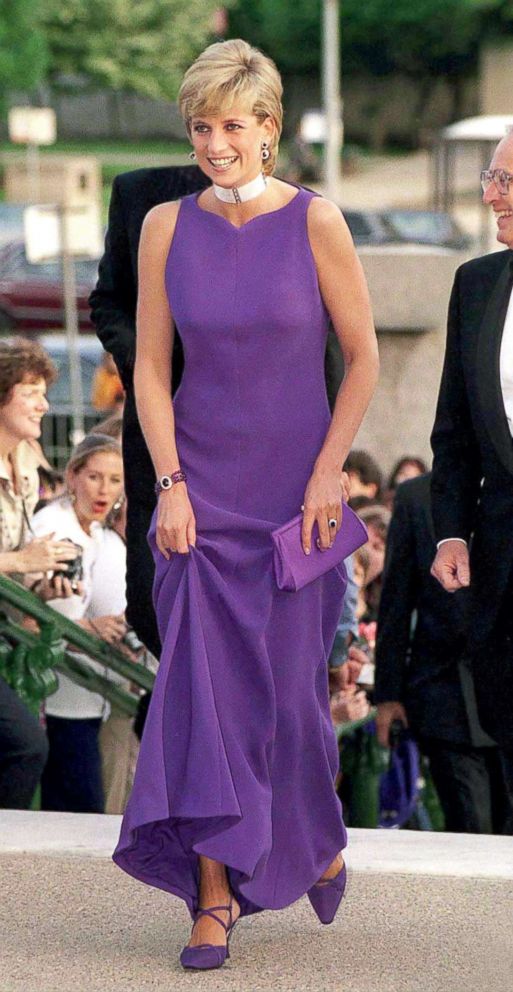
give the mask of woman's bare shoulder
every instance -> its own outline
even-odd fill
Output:
[[[308,222],[312,230],[325,232],[328,230],[336,231],[342,229],[346,226],[341,210],[334,202],[320,195],[312,197],[308,207]]]
[[[308,209],[307,217],[308,231],[312,246],[317,246],[327,250],[335,247],[344,248],[353,247],[352,237],[341,210],[336,204],[322,196],[316,196],[311,199]]]
[[[146,215],[144,221],[144,227],[156,232],[161,229],[169,231],[170,223],[174,228],[178,215],[181,203],[180,199],[175,201],[169,201],[159,204],[150,209]]]
[[[145,251],[150,250],[167,251],[173,238],[180,207],[180,200],[161,203],[152,208],[145,216],[141,232],[141,250]]]

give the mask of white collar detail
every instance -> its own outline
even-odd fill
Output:
[[[262,172],[255,179],[239,187],[225,188],[214,183],[213,188],[215,196],[222,202],[239,204],[253,199],[262,194],[265,190],[267,186],[267,179]]]

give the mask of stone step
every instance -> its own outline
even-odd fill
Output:
[[[320,926],[306,898],[278,913],[262,913],[243,921],[234,933],[231,960],[219,971],[205,974],[183,972],[178,963],[178,952],[187,939],[190,924],[182,902],[125,876],[109,859],[119,831],[119,817],[0,811],[0,992],[172,992],[176,989],[223,992],[415,992],[507,992],[513,987],[513,839],[399,831],[350,830],[347,859],[350,870],[348,894],[332,927]]]

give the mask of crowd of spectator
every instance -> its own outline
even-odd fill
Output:
[[[430,506],[430,473],[423,459],[407,455],[398,461],[386,482],[378,464],[366,451],[351,451],[345,466],[351,481],[351,504],[368,528],[368,542],[352,557],[346,606],[352,601],[352,620],[343,617],[330,661],[331,711],[333,722],[343,728],[345,722],[369,719],[368,730],[384,748],[403,736],[415,743],[436,792],[446,830],[460,832],[513,834],[513,814],[497,745],[480,726],[466,650],[467,590],[449,596],[430,573],[436,549]],[[361,666],[355,681],[342,681],[340,663],[346,658]],[[341,777],[347,776],[342,749]],[[345,799],[347,783],[340,791]]]
[[[121,409],[99,424],[72,450],[64,473],[57,472],[47,461],[39,443],[42,418],[48,410],[47,391],[57,373],[44,349],[36,342],[20,339],[0,342],[0,572],[23,583],[51,607],[125,653],[133,662],[148,661],[142,645],[130,637],[125,618],[125,511],[121,446]],[[122,813],[128,796],[137,754],[137,742],[130,718],[111,712],[105,697],[81,686],[63,673],[58,674],[58,690],[47,697],[39,721],[5,681],[0,678],[0,807],[27,808],[39,783],[41,808],[49,810]],[[127,682],[89,658],[81,658],[90,668],[126,687]],[[24,618],[24,625],[36,633],[38,628],[34,619]]]
[[[511,833],[513,816],[501,778],[496,744],[480,730],[466,658],[464,596],[448,597],[429,574],[435,548],[430,516],[428,466],[418,456],[401,457],[386,480],[373,456],[354,449],[344,465],[351,484],[351,504],[366,524],[369,541],[347,561],[348,591],[329,665],[331,717],[337,728],[364,726],[384,748],[401,726],[427,759],[448,830]],[[21,581],[55,610],[124,652],[135,663],[155,664],[138,640],[130,637],[125,617],[126,517],[121,450],[122,398],[107,360],[97,381],[98,409],[112,411],[72,450],[64,472],[57,471],[47,461],[39,443],[41,420],[49,408],[45,393],[57,374],[49,358],[37,342],[0,342],[0,572]],[[131,718],[111,711],[106,699],[59,673],[57,690],[47,698],[38,721],[4,680],[0,678],[0,807],[28,808],[38,785],[40,807],[51,810],[122,813],[128,797],[139,747]],[[95,670],[128,688],[128,683],[93,660],[80,657]],[[345,802],[348,774],[342,749],[340,794]]]

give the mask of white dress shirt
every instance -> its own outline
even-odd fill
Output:
[[[510,433],[513,437],[513,292],[512,292],[509,303],[504,325],[500,353],[500,380],[503,400],[509,427]]]
[[[91,533],[87,534],[80,525],[70,499],[56,499],[36,513],[31,522],[34,536],[43,536],[53,532],[56,540],[68,538],[83,548],[83,596],[78,595],[50,600],[48,605],[71,620],[77,621],[89,615],[89,610],[93,595],[93,581],[94,567],[103,543],[104,531],[101,525],[95,521],[91,525]],[[75,719],[106,717],[109,711],[108,705],[102,696],[78,685],[62,673],[58,673],[59,686],[56,692],[47,698],[45,708],[48,715],[64,718]],[[83,659],[98,672],[104,675],[104,667],[91,659]],[[123,573],[119,581],[123,583]]]

